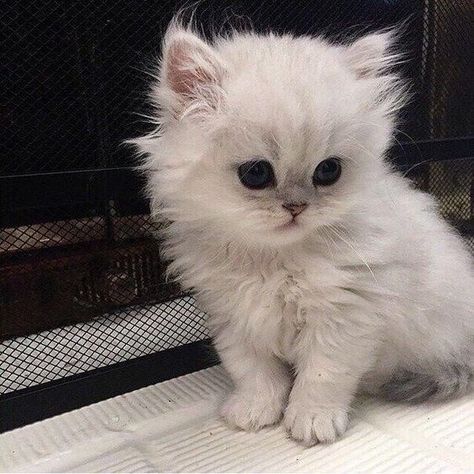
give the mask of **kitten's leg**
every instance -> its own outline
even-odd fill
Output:
[[[274,424],[280,420],[287,401],[291,385],[291,379],[288,369],[276,358],[268,354],[257,352],[254,348],[247,344],[224,345],[217,340],[216,346],[224,366],[231,376],[235,387],[225,402],[221,410],[221,414],[229,425],[246,430],[257,430],[267,425]]]
[[[346,430],[350,405],[362,376],[371,366],[376,345],[376,327],[367,316],[356,310],[346,311],[342,314],[320,314],[308,315],[306,323],[295,341],[295,369],[297,374],[284,417],[284,425],[294,439],[298,440],[309,446],[321,442],[332,442]]]

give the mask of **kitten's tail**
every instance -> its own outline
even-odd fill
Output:
[[[429,400],[444,400],[449,399],[463,395],[474,389],[474,378],[473,369],[466,366],[454,365],[436,373],[419,373],[406,370],[400,370],[393,375],[391,379],[380,387],[380,394],[386,399],[392,401],[399,401],[411,403],[417,403]]]

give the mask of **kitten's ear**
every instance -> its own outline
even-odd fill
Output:
[[[225,68],[223,62],[213,48],[195,34],[183,28],[172,25],[166,34],[163,46],[163,55],[160,85],[169,91],[172,97],[167,105],[174,116],[179,117],[188,112],[196,113],[203,110],[216,109],[218,105],[222,91],[220,87],[225,73]]]
[[[357,40],[346,48],[345,54],[350,68],[360,77],[375,77],[383,73],[391,66],[395,64],[401,56],[392,52],[392,47],[395,41],[395,33],[391,31],[369,34]]]

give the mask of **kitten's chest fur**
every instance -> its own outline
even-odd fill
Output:
[[[254,339],[254,347],[259,347],[266,352],[272,353],[289,362],[293,361],[292,348],[294,344],[294,340],[306,322],[307,313],[310,308],[307,280],[307,276],[304,271],[294,272],[282,266],[279,271],[271,276],[268,280],[262,279],[261,284],[249,289],[247,293],[241,294],[241,302],[236,301],[235,315],[241,322],[241,332],[249,339]]]
[[[298,285],[298,278],[294,278],[290,273],[281,288],[279,296],[279,309],[281,316],[280,324],[273,349],[279,356],[291,362],[293,361],[292,349],[295,338],[306,323],[306,317],[307,309],[304,305],[302,285]]]
[[[211,329],[217,332],[224,326],[231,326],[234,337],[238,335],[263,351],[272,353],[291,363],[294,340],[309,317],[317,318],[318,304],[322,304],[335,290],[340,284],[342,276],[339,271],[324,258],[313,255],[307,255],[284,257],[272,254],[249,257],[247,262],[245,256],[228,254],[222,267],[213,262],[213,273],[209,272],[205,282],[201,281],[194,288],[208,288],[198,292],[199,299],[209,314],[209,322]]]

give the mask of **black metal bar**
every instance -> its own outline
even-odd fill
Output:
[[[470,158],[474,157],[474,136],[451,139],[428,140],[398,143],[392,147],[389,154],[394,163],[402,170],[418,164],[424,162],[451,160]]]
[[[121,215],[144,214],[148,212],[148,203],[143,197],[144,180],[132,167],[97,171],[53,173],[11,177],[4,179],[0,179],[0,228],[12,227],[64,220],[92,217],[100,215],[104,215],[106,203],[113,200],[117,213]],[[109,183],[106,190],[104,186],[104,178]]]
[[[144,180],[133,167],[115,169],[89,170],[82,173],[76,171],[60,173],[19,176],[0,177],[0,227],[9,227],[100,215],[104,213],[104,204],[113,201],[116,211],[120,216],[147,212],[147,202],[143,196]],[[390,150],[390,158],[402,171],[421,162],[460,159],[474,156],[474,136],[454,139],[432,140],[398,143]],[[107,180],[108,186],[105,192],[103,179]]]
[[[0,433],[94,403],[153,384],[212,366],[219,362],[218,357],[211,345],[209,340],[205,340],[170,349],[109,366],[26,389],[21,390],[0,396]]]

